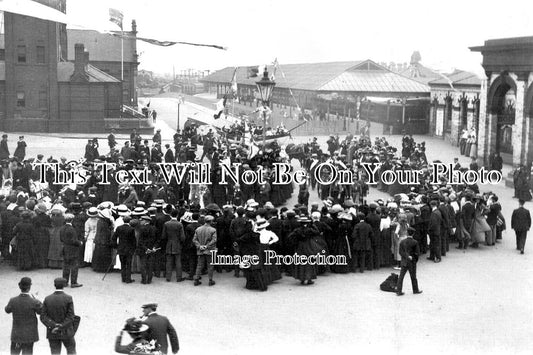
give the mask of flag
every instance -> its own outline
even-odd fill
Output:
[[[124,17],[122,12],[116,9],[110,8],[109,9],[109,14],[110,18],[109,20],[119,26],[122,31],[123,28],[123,17]]]
[[[214,119],[219,119],[221,116],[225,108],[227,98],[225,96],[223,99],[219,100],[216,104],[216,113],[213,115]]]
[[[236,97],[237,93],[237,82],[236,77],[237,69],[236,67],[232,78],[231,85],[231,90],[234,97]]]

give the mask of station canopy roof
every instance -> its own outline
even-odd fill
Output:
[[[274,73],[272,65],[266,67],[270,75],[275,74],[276,88],[289,88],[293,89],[323,92],[362,92],[391,93],[429,93],[429,86],[393,72],[369,59],[364,61],[312,63],[280,65]],[[201,79],[202,82],[225,84],[229,84],[235,71],[235,67],[227,67]],[[249,78],[249,67],[238,67],[236,73],[237,84],[254,86],[263,74],[258,72],[258,77]]]
[[[449,85],[450,83],[453,85],[477,86],[481,86],[481,80],[476,74],[469,72],[461,70],[456,70],[450,74],[446,74],[442,75],[439,79],[434,80],[428,83],[430,86],[435,85]]]

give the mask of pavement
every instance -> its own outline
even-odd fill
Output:
[[[153,285],[140,285],[140,275],[135,275],[137,282],[128,285],[120,283],[120,274],[112,273],[105,278],[89,269],[80,269],[79,281],[85,285],[81,288],[65,290],[74,297],[75,311],[82,319],[76,338],[79,354],[112,354],[115,339],[127,318],[141,315],[140,305],[150,302],[159,303],[158,313],[168,316],[178,333],[181,346],[180,354],[205,354],[212,351],[218,354],[325,353],[360,351],[395,354],[530,354],[533,347],[533,290],[533,253],[526,243],[525,255],[519,255],[515,248],[515,238],[512,230],[506,230],[502,243],[459,252],[452,244],[450,251],[439,265],[423,259],[419,262],[418,277],[422,295],[412,295],[408,276],[404,283],[405,296],[399,297],[379,290],[379,284],[394,270],[386,268],[361,274],[332,275],[320,276],[313,286],[301,286],[294,278],[284,277],[262,293],[244,289],[245,280],[226,273],[215,275],[216,285],[194,287],[190,281],[178,283],[155,279]],[[41,300],[53,291],[53,279],[61,275],[61,270],[16,271],[5,265],[0,265],[3,287],[0,293],[0,304],[7,304],[8,299],[18,293],[17,282],[25,275],[33,278],[32,293]],[[28,145],[28,156],[35,156],[38,152],[75,159],[82,156],[86,137],[69,138],[25,134]],[[171,139],[176,122],[177,100],[170,98],[151,98],[152,105],[159,113],[156,125],[162,129],[164,141]],[[449,162],[457,155],[464,166],[470,160],[458,155],[458,148],[431,137],[414,136],[416,142],[426,140],[428,159]],[[502,184],[482,186],[481,191],[491,190],[499,196],[508,226],[517,201],[512,198],[513,191]],[[0,353],[8,353],[11,317],[5,313],[0,324]],[[35,354],[49,353],[44,327],[39,324],[40,341],[35,346]],[[389,197],[371,187],[369,200]],[[180,113],[194,113],[199,108],[184,103]],[[400,146],[401,136],[386,137],[393,146]],[[313,137],[296,137],[295,142],[307,141]],[[295,194],[286,204],[290,207],[296,203]],[[318,201],[316,193],[311,192],[311,201]],[[380,131],[373,124],[371,136]],[[102,153],[107,146],[106,141],[101,141]],[[328,137],[318,137],[322,145]],[[9,133],[13,141],[19,134]]]

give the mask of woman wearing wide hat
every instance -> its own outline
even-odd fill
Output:
[[[84,256],[83,260],[85,265],[88,265],[92,263],[93,254],[95,245],[94,242],[96,234],[98,217],[98,209],[95,207],[90,207],[86,213],[88,217],[87,221],[85,223],[85,247]]]
[[[260,241],[261,245],[261,250],[260,257],[262,262],[264,262],[266,251],[270,250],[270,245],[279,241],[279,237],[273,232],[267,229],[270,225],[266,219],[260,217],[255,221],[254,231],[259,234]],[[265,278],[268,285],[271,283],[282,278],[281,273],[277,265],[272,262],[271,265],[264,265]]]
[[[320,233],[312,224],[312,220],[306,215],[303,215],[298,218],[298,222],[302,225],[300,227],[293,231],[289,237],[295,239],[297,243],[296,250],[296,255],[301,256],[305,255],[306,256],[315,255],[320,252],[315,241]],[[293,271],[293,277],[301,282],[302,286],[305,284],[310,285],[314,283],[312,280],[317,278],[317,272],[316,265],[312,265],[308,263],[295,263]]]
[[[160,345],[154,340],[150,340],[149,330],[149,326],[145,324],[140,320],[133,318],[129,318],[126,322],[125,326],[116,339],[115,348],[115,352],[123,354],[150,354],[154,355],[158,354],[162,354],[160,350]],[[132,340],[128,345],[121,345],[124,331],[126,331],[131,336]]]
[[[34,251],[35,233],[35,229],[31,220],[31,211],[23,211],[20,215],[22,219],[19,223],[16,224],[13,230],[14,239],[16,239],[16,265],[18,270],[28,270],[32,269],[34,261]]]
[[[254,232],[251,220],[256,216],[253,212],[249,211],[247,215],[248,220],[240,237],[236,240],[239,246],[240,255],[254,256],[255,255],[260,256],[262,247],[261,246],[259,233]],[[246,279],[246,288],[252,290],[266,291],[268,285],[261,259],[258,259],[261,261],[256,265],[251,265],[248,267],[243,267],[243,273]]]
[[[97,223],[96,228],[96,233],[94,241],[95,246],[92,261],[92,267],[95,272],[106,272],[111,264],[112,260],[112,242],[111,238],[113,230],[113,218],[110,209],[103,209],[98,211]]]

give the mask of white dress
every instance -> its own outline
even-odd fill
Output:
[[[84,262],[91,263],[94,249],[95,246],[94,241],[96,235],[97,223],[98,217],[90,217],[85,223],[85,240],[86,242],[84,256]]]

